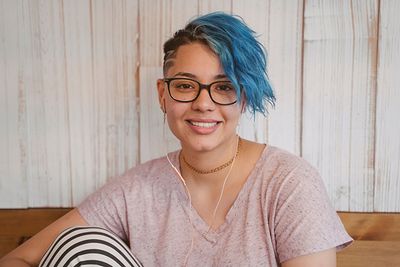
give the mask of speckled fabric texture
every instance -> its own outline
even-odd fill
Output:
[[[150,161],[131,169],[121,176],[112,180],[85,200],[77,209],[90,225],[103,227],[115,233],[128,243],[132,251],[145,266],[182,266],[188,255],[187,266],[279,266],[281,262],[300,256],[336,247],[340,249],[350,244],[352,240],[345,230],[339,218],[331,205],[321,178],[314,168],[302,159],[278,148],[267,146],[264,150],[254,169],[248,178],[227,215],[225,223],[216,230],[208,232],[208,226],[195,211],[190,209],[184,186],[167,161],[166,157]],[[173,164],[179,169],[178,152],[173,152],[169,156]],[[189,252],[193,238],[194,242],[193,249]]]

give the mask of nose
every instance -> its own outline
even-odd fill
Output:
[[[194,110],[198,110],[203,112],[206,111],[210,111],[215,109],[215,105],[216,105],[211,98],[211,97],[207,89],[206,88],[202,88],[199,95],[192,103],[192,107]]]

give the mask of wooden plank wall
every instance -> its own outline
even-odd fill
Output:
[[[183,26],[187,20],[197,15],[219,10],[240,15],[259,35],[260,40],[268,50],[269,74],[279,101],[268,117],[258,115],[253,119],[247,114],[241,119],[239,131],[242,136],[281,147],[306,158],[321,172],[329,194],[336,208],[343,211],[377,211],[400,212],[400,125],[397,115],[400,111],[399,71],[400,67],[400,2],[395,0],[348,0],[342,1],[320,0],[125,0],[118,1],[98,0],[54,1],[50,0],[0,0],[0,208],[49,207],[72,207],[110,178],[137,164],[178,148],[179,144],[163,123],[163,117],[156,99],[156,79],[162,76],[162,44],[176,29]]]
[[[341,210],[366,211],[373,211],[374,188],[373,184],[374,178],[374,116],[376,84],[374,77],[376,69],[377,51],[377,37],[378,1],[374,0],[367,1],[310,1],[304,15],[305,28],[304,26],[303,119],[302,152],[305,157],[318,166],[323,177],[330,177],[326,182],[336,207]]]
[[[382,1],[379,31],[379,53],[377,69],[377,88],[376,115],[376,143],[375,162],[374,205],[376,210],[400,210],[400,125],[399,121],[400,93],[399,87],[400,81],[400,20],[398,11],[400,10],[400,2],[395,0]]]

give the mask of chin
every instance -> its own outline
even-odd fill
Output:
[[[209,142],[199,142],[195,140],[194,141],[186,142],[188,141],[181,142],[182,149],[183,148],[184,148],[192,150],[198,152],[207,152],[213,150],[214,147],[215,149],[215,146]]]
[[[221,143],[227,142],[223,138],[215,136],[195,136],[185,140],[182,142],[181,140],[181,144],[182,148],[186,148],[197,152],[208,152],[213,150],[223,144]]]

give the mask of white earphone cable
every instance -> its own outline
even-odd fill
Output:
[[[171,161],[169,157],[168,153],[165,153],[167,159],[170,165],[180,179],[184,186],[188,197],[189,207],[189,221],[192,229],[191,236],[191,244],[187,254],[186,255],[183,266],[187,266],[188,259],[194,247],[195,239],[194,233],[194,229],[192,217],[193,209],[192,202],[192,198],[189,190],[185,181],[180,172],[174,165]],[[211,230],[215,221],[216,214],[221,203],[227,182],[232,170],[237,157],[237,152],[239,148],[240,137],[238,135],[238,138],[235,155],[232,163],[227,174],[224,179],[220,194],[212,215],[212,219],[206,234]],[[164,122],[163,136],[165,141],[165,124]],[[163,114],[166,116],[166,113]]]

